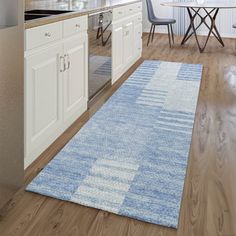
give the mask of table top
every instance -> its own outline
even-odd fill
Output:
[[[236,2],[234,3],[227,3],[227,0],[225,3],[219,2],[212,3],[214,2],[209,3],[199,4],[193,1],[194,2],[165,2],[161,3],[161,5],[170,7],[174,7],[191,8],[216,8],[229,9],[236,8]]]

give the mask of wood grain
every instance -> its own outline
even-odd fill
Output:
[[[41,236],[47,235],[74,236],[86,235],[91,236],[236,236],[236,127],[236,81],[225,76],[225,71],[228,66],[236,64],[235,40],[225,38],[226,48],[220,48],[215,40],[211,39],[205,53],[199,54],[194,39],[184,46],[179,46],[181,39],[177,37],[177,42],[173,49],[169,49],[167,36],[158,34],[151,45],[147,49],[146,45],[147,35],[144,35],[143,52],[142,59],[131,68],[114,87],[107,89],[83,116],[78,120],[57,140],[26,170],[25,179],[25,184],[29,183],[37,174],[71,138],[129,76],[144,59],[151,59],[190,63],[200,63],[204,65],[204,69],[196,115],[192,141],[179,221],[179,226],[177,230],[147,223],[82,206],[27,192],[21,189],[9,203],[1,210],[0,225],[0,235]]]

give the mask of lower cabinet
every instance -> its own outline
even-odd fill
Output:
[[[28,163],[30,162],[39,154],[41,150],[45,149],[49,143],[53,142],[60,132],[63,120],[62,113],[62,79],[63,75],[60,71],[60,58],[63,53],[63,47],[60,43],[56,45],[45,49],[25,57],[25,143],[26,145],[25,150]]]
[[[123,51],[124,63],[126,65],[128,65],[133,62],[134,56],[134,46],[133,48],[134,40],[134,24],[132,19],[130,19],[123,25],[124,31],[123,37],[124,45]]]
[[[141,56],[142,50],[142,24],[141,22],[134,25],[134,42],[133,40],[134,46],[134,56],[135,58],[139,58]]]
[[[25,156],[25,168],[31,163],[61,134],[87,109],[87,105],[88,97],[87,93],[88,89],[88,66],[87,43],[87,33],[83,33],[52,45],[26,52],[25,59]]]
[[[72,39],[67,40],[64,44],[65,58],[66,68],[67,68],[64,74],[63,81],[63,113],[64,123],[67,129],[70,125],[87,109],[88,87],[88,50],[87,35],[83,37],[76,37]]]
[[[136,14],[113,21],[112,50],[112,83],[115,83],[141,56],[142,50],[142,16],[140,12]]]
[[[25,138],[25,168],[29,165],[67,129],[83,112],[87,110],[88,94],[88,37],[87,33],[88,23],[87,15],[70,19],[25,30]],[[112,58],[112,84],[134,64],[137,59],[141,57],[142,47],[142,3],[141,2],[113,9]]]
[[[118,78],[118,75],[122,74],[124,62],[124,58],[123,54],[124,48],[124,43],[125,43],[123,39],[124,30],[123,27],[123,22],[118,22],[120,23],[113,24],[112,41],[112,80],[113,84]]]

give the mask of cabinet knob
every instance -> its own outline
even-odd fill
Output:
[[[80,28],[80,25],[78,24],[76,24],[76,28]]]
[[[51,33],[47,32],[45,33],[45,37],[51,37]]]

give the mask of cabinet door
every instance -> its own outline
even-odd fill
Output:
[[[30,156],[31,160],[27,160],[28,162],[33,160],[35,158],[55,140],[60,132],[60,128],[62,123],[62,99],[61,101],[62,93],[62,74],[60,71],[60,57],[62,54],[62,45],[60,44],[55,46],[51,46],[47,49],[43,49],[29,56],[25,56],[25,112],[26,142],[26,156]]]
[[[66,128],[82,114],[87,109],[88,95],[88,47],[87,38],[88,40],[87,34],[83,34],[83,36],[77,36],[72,38],[68,40],[64,43],[64,48],[66,69],[63,80],[63,89],[64,109],[63,107],[64,120]]]
[[[139,58],[141,56],[142,48],[142,24],[140,23],[134,25],[134,55],[135,59]]]
[[[134,26],[134,40],[136,41],[140,41],[142,38],[142,24],[140,23],[136,24]]]
[[[133,21],[128,21],[124,26],[124,33],[123,40],[124,48],[123,52],[124,62],[125,66],[126,66],[133,61],[134,55],[134,32]]]
[[[123,68],[123,62],[124,58],[123,53],[123,25],[121,24],[115,24],[113,25],[112,42],[112,62],[113,80],[113,84],[118,77],[119,77],[122,72]]]

